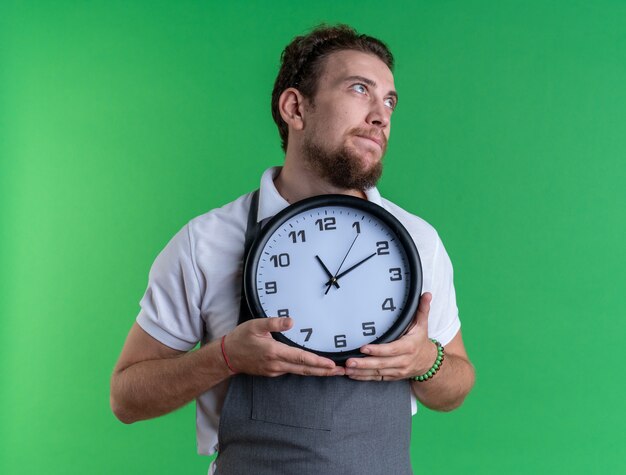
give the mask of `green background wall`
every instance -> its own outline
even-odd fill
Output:
[[[626,126],[626,3],[619,1],[323,1],[309,2],[205,2],[179,1],[1,2],[0,17],[0,473],[206,473],[208,458],[195,455],[194,404],[160,419],[125,426],[109,410],[109,376],[136,313],[152,261],[176,231],[190,219],[255,188],[265,167],[283,162],[277,133],[270,116],[269,100],[281,50],[292,37],[321,22],[346,22],[387,42],[397,56],[396,85],[401,96],[380,189],[388,197],[434,224],[452,257],[466,347],[477,369],[477,386],[461,409],[445,415],[422,408],[413,421],[412,458],[415,473],[509,474],[625,472],[624,337]]]

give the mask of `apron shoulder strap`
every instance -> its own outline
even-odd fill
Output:
[[[252,312],[250,310],[245,297],[243,281],[243,271],[251,246],[259,232],[261,227],[259,222],[257,222],[258,212],[259,191],[258,189],[253,192],[250,207],[248,214],[247,225],[245,235],[244,253],[243,254],[241,290],[239,319],[238,324],[240,324],[248,320],[253,318]]]

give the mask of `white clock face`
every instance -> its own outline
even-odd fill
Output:
[[[411,286],[415,284],[405,249],[397,234],[382,220],[367,211],[346,206],[324,206],[300,212],[283,221],[271,234],[260,251],[254,274],[258,302],[265,316],[291,316],[294,320],[294,327],[282,334],[292,342],[313,351],[338,353],[358,350],[361,346],[378,339],[392,328],[407,304]]]

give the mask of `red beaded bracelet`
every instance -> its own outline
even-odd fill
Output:
[[[236,372],[232,367],[228,358],[226,354],[225,347],[225,341],[226,335],[224,335],[221,340],[221,349],[224,360],[227,366],[232,373],[237,374],[237,370]]]

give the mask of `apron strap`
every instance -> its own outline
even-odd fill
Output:
[[[239,324],[251,319],[254,318],[247,303],[245,295],[243,282],[244,274],[243,270],[251,247],[261,228],[260,223],[257,222],[258,212],[259,191],[258,189],[253,192],[247,221],[242,268],[242,274],[240,303]]]

